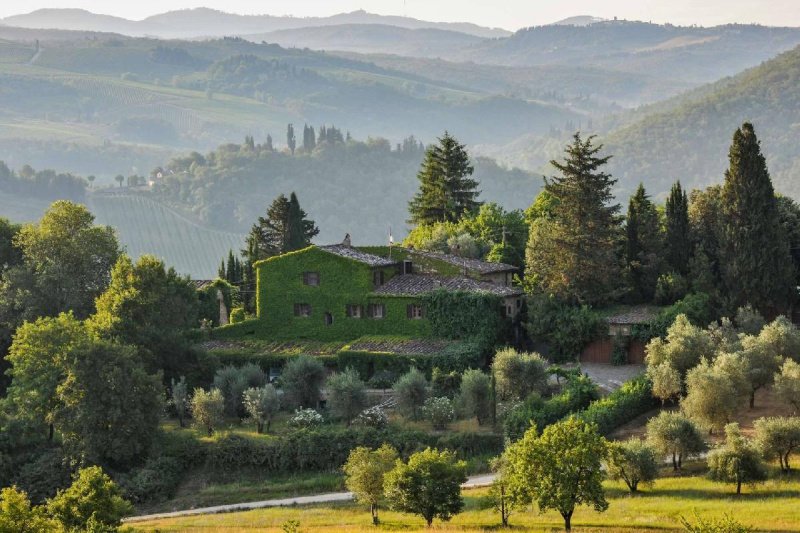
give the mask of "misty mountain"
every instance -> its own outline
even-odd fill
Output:
[[[446,54],[452,54],[465,47],[471,46],[483,40],[473,35],[447,30],[426,28],[410,29],[386,25],[364,24],[341,25],[299,28],[245,36],[246,39],[256,42],[264,41],[278,44],[285,47],[306,48],[321,50],[398,55],[417,57],[440,57]]]
[[[0,20],[3,24],[28,28],[47,28],[118,33],[131,36],[153,36],[166,38],[217,37],[242,35],[308,27],[355,24],[378,24],[410,29],[432,28],[459,32],[484,38],[507,37],[511,32],[495,28],[487,28],[469,23],[452,23],[430,22],[402,16],[387,16],[368,13],[362,10],[325,17],[304,17],[257,15],[239,15],[206,8],[196,8],[172,11],[152,16],[139,21],[97,14],[81,9],[40,9],[27,14],[16,15]]]
[[[570,17],[551,23],[551,25],[560,26],[586,26],[607,20],[602,18],[593,16],[584,15],[582,16],[574,16]]]

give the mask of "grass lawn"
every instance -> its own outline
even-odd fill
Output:
[[[759,531],[782,532],[800,532],[800,474],[783,481],[773,480],[753,488],[748,487],[740,498],[732,494],[734,486],[715,483],[694,474],[686,477],[666,477],[658,480],[654,486],[637,496],[630,496],[621,483],[605,482],[607,496],[610,506],[606,512],[599,513],[584,507],[578,508],[573,518],[573,531],[585,532],[681,531],[679,519],[682,515],[693,522],[695,513],[705,518],[718,517],[728,514]],[[300,522],[299,531],[315,531],[336,532],[343,531],[368,532],[377,530],[371,524],[367,507],[354,504],[336,504],[328,506],[317,505],[267,509],[216,515],[206,515],[145,522],[133,524],[137,531],[184,532],[224,531],[228,533],[282,531],[282,525],[291,519]],[[434,529],[444,531],[479,531],[500,530],[498,514],[492,509],[485,488],[464,491],[466,510],[448,523],[434,522]],[[564,525],[559,514],[550,512],[541,515],[526,509],[511,516],[512,529],[519,531],[550,531],[559,529]],[[380,530],[426,531],[424,521],[420,517],[383,510],[380,514],[382,523]]]

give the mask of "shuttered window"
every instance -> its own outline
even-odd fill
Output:
[[[362,306],[355,304],[348,304],[346,307],[346,316],[352,318],[362,318]]]
[[[407,319],[422,319],[424,315],[422,306],[417,304],[408,304],[407,307]]]
[[[369,318],[378,319],[382,319],[386,316],[385,304],[368,304],[367,310]]]
[[[303,281],[304,285],[313,286],[319,286],[319,272],[303,272]]]
[[[294,316],[301,317],[307,317],[311,316],[311,308],[310,304],[304,303],[294,303]]]

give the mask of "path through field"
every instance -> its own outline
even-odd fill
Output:
[[[354,495],[350,492],[339,492],[288,498],[267,500],[235,504],[222,505],[171,512],[135,516],[124,519],[126,523],[150,520],[204,514],[213,514],[273,507],[339,502],[352,500]],[[463,489],[483,487],[491,485],[495,477],[494,473],[469,477],[466,483],[462,484]]]

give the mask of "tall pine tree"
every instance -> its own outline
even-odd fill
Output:
[[[593,136],[583,140],[578,132],[565,150],[566,156],[564,162],[550,161],[562,174],[545,181],[545,191],[554,198],[551,216],[539,218],[532,228],[526,255],[528,275],[538,289],[546,294],[551,294],[569,302],[584,304],[605,304],[618,295],[621,267],[617,252],[621,234],[620,206],[613,203],[612,187],[617,181],[601,170],[611,157],[597,157],[603,146],[593,146]]]
[[[729,153],[729,167],[726,171],[722,194],[723,225],[722,230],[722,267],[723,281],[731,309],[749,303],[767,317],[788,309],[794,291],[793,270],[788,243],[781,226],[774,190],[761,149],[752,124],[746,123],[734,133]]]
[[[425,157],[417,177],[420,182],[419,191],[409,203],[410,224],[431,224],[437,222],[456,222],[466,214],[474,213],[481,204],[477,199],[480,193],[477,189],[478,183],[470,177],[474,170],[465,147],[447,132],[432,146],[426,151]]]
[[[651,302],[655,292],[656,283],[661,272],[662,239],[659,216],[656,206],[652,203],[641,183],[635,194],[630,198],[626,221],[626,264],[631,284],[631,299],[636,302]]]
[[[665,206],[666,225],[665,246],[666,258],[671,270],[685,276],[689,270],[689,263],[692,249],[691,245],[688,209],[688,199],[678,180],[672,187]]]
[[[287,233],[285,241],[284,252],[296,250],[304,248],[310,245],[312,239],[320,232],[313,220],[309,220],[305,211],[301,208],[296,195],[293,191],[290,196],[286,228]]]

